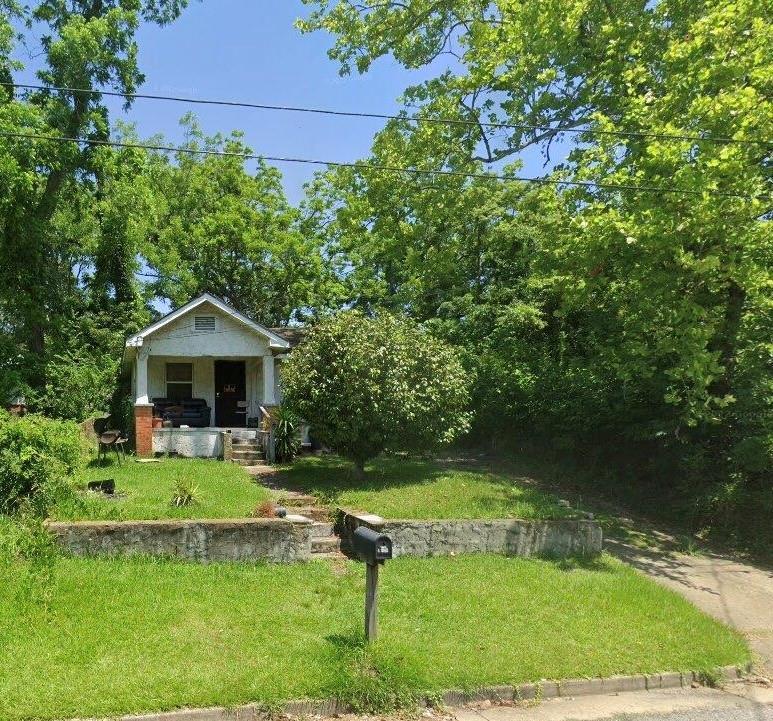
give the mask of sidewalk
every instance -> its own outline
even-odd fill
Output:
[[[605,696],[549,699],[534,707],[506,707],[498,706],[457,709],[453,714],[456,721],[570,721],[591,721],[599,719],[622,719],[632,721],[640,716],[642,720],[689,721],[766,721],[773,719],[773,689],[760,688],[738,683],[723,690],[705,688],[634,692]]]

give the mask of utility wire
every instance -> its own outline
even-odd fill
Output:
[[[20,83],[0,82],[0,86],[61,92],[78,93],[137,99],[158,100],[193,104],[248,108],[273,111],[280,111],[360,118],[368,118],[388,120],[402,120],[411,122],[469,126],[481,128],[525,130],[598,135],[631,138],[647,138],[652,139],[732,144],[773,146],[773,140],[751,139],[739,139],[717,136],[667,134],[650,132],[600,130],[596,129],[572,127],[561,128],[548,125],[538,125],[489,122],[448,118],[409,117],[403,115],[335,110],[320,108],[252,103],[241,101],[231,101],[140,93],[126,93],[114,91]]]
[[[284,156],[275,156],[150,144],[144,144],[107,140],[0,131],[0,137],[73,143],[81,145],[93,145],[198,155],[240,158],[246,160],[254,160],[285,163],[307,164],[381,171],[401,172],[416,175],[433,175],[491,180],[515,181],[555,186],[567,186],[613,190],[628,190],[642,192],[700,196],[706,194],[723,197],[769,200],[767,195],[753,196],[714,190],[689,190],[669,187],[603,183],[595,181],[578,181],[479,173],[437,169],[421,169],[379,164],[335,161]]]

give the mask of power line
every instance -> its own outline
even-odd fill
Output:
[[[402,120],[411,122],[469,126],[482,128],[524,130],[597,135],[631,138],[647,138],[651,139],[750,145],[773,145],[773,140],[738,139],[718,136],[684,135],[634,131],[616,131],[574,127],[570,128],[559,128],[549,125],[539,125],[508,123],[500,123],[449,118],[408,117],[404,115],[337,110],[298,106],[291,106],[208,99],[140,93],[127,93],[115,91],[5,82],[0,82],[0,86],[51,91],[102,95],[132,99],[158,100],[193,104],[248,108],[263,110],[316,114],[345,117],[391,120]]]
[[[416,175],[433,175],[491,180],[515,181],[555,186],[566,186],[592,188],[607,190],[629,190],[639,192],[700,196],[707,194],[721,197],[769,200],[768,195],[754,196],[714,190],[689,190],[669,187],[603,183],[595,181],[579,181],[544,178],[515,176],[436,169],[421,169],[379,164],[335,161],[284,156],[275,156],[150,144],[144,144],[107,140],[0,131],[0,137],[73,143],[81,145],[93,145],[210,156],[233,157],[249,160],[341,167],[365,170],[400,172]]]

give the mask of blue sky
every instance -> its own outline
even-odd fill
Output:
[[[207,0],[192,3],[180,19],[168,27],[143,26],[139,33],[140,65],[147,78],[141,92],[288,105],[300,105],[391,114],[401,108],[398,99],[405,87],[438,73],[444,65],[418,71],[406,71],[389,58],[377,62],[366,75],[339,76],[337,64],[327,58],[326,52],[333,39],[324,33],[301,35],[293,26],[294,19],[309,12],[299,0]],[[350,161],[367,156],[374,133],[383,125],[383,121],[208,106],[194,106],[139,99],[125,116],[118,102],[109,102],[115,119],[122,118],[136,123],[141,138],[161,132],[174,143],[182,138],[178,119],[189,109],[195,110],[206,133],[242,129],[255,153]],[[318,168],[302,165],[280,164],[288,197],[294,203],[303,198],[302,186]],[[535,175],[544,172],[538,155],[530,152],[525,159],[524,174]],[[35,62],[23,52],[19,55],[28,65],[28,72],[16,76],[31,78]]]

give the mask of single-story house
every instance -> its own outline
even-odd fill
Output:
[[[135,445],[138,456],[149,456],[155,453],[173,452],[181,455],[223,457],[224,433],[233,433],[241,439],[255,439],[262,414],[281,402],[280,367],[289,350],[299,341],[299,329],[269,328],[258,324],[217,297],[204,293],[128,338],[125,345],[122,366],[123,378],[130,383],[135,412]]]

